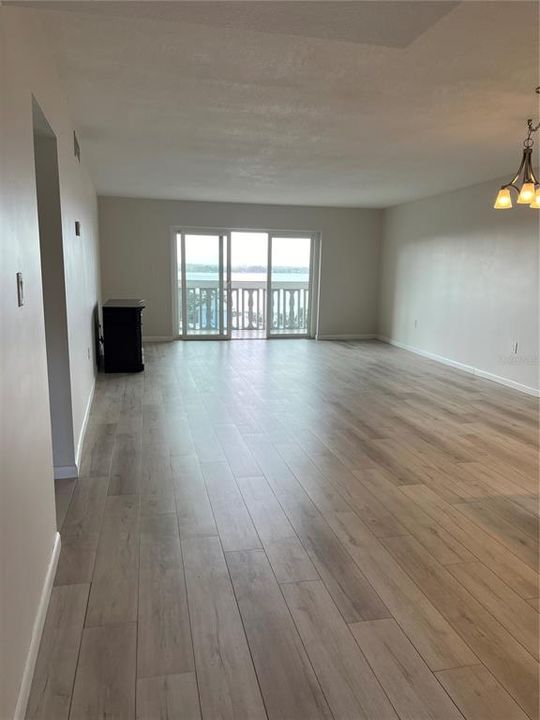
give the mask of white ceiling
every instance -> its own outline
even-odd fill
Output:
[[[38,2],[66,87],[83,153],[100,194],[187,199],[346,206],[383,207],[509,174],[518,162],[527,117],[538,115],[538,6],[536,2],[384,2],[368,2]]]

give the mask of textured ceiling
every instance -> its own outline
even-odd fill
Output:
[[[246,30],[381,45],[391,47],[405,47],[459,3],[442,0],[422,0],[421,7],[416,3],[399,0],[381,2],[333,1],[263,0],[253,1],[217,0],[174,1],[106,0],[81,2],[39,0],[23,4],[37,8],[46,5],[48,9],[79,12],[129,18],[139,18],[206,25],[234,30]]]
[[[99,193],[183,199],[383,207],[511,173],[519,158],[527,117],[537,115],[538,55],[538,5],[533,2],[402,2],[117,2],[39,3],[39,11],[57,56],[84,154]]]

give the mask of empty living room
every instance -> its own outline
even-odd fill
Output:
[[[527,0],[0,0],[0,457],[0,720],[539,720],[539,436],[540,4]]]

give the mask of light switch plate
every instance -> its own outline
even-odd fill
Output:
[[[17,278],[17,288],[18,306],[20,307],[24,305],[24,285],[23,276],[21,272],[17,272],[16,276]]]

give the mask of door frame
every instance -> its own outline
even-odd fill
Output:
[[[58,154],[58,139],[36,98],[32,95],[32,109],[33,167],[35,183],[34,196],[36,202],[39,239],[38,248],[44,335],[45,340],[48,400],[50,423],[51,452],[54,480],[78,478],[80,462],[77,453],[73,422],[73,412],[71,360],[66,293],[65,241],[63,230],[62,198],[60,184],[61,178]]]
[[[270,236],[283,237],[311,237],[310,287],[310,323],[309,332],[305,334],[281,334],[268,336],[268,323],[266,339],[317,339],[319,330],[320,286],[322,251],[322,232],[315,230],[286,230],[277,228],[257,227],[209,227],[173,225],[170,229],[170,258],[171,306],[172,328],[171,338],[175,340],[231,339],[230,335],[232,327],[232,309],[230,300],[231,280],[230,270],[232,245],[232,232],[243,232],[266,233],[268,237],[268,247],[270,247]],[[228,335],[188,336],[179,332],[179,320],[177,270],[177,236],[184,234],[200,234],[213,235],[222,233],[229,236],[227,263],[229,267],[227,286],[225,290],[227,294],[227,319]],[[267,292],[268,290],[268,274],[267,276]]]
[[[230,340],[232,314],[230,299],[231,277],[231,231],[223,228],[185,228],[173,228],[172,239],[172,258],[171,267],[173,319],[174,327],[173,338],[185,340]],[[185,235],[216,236],[219,240],[219,255],[218,304],[220,308],[218,319],[219,332],[214,334],[209,333],[196,335],[187,333],[187,308],[185,303],[187,287],[185,261]],[[181,310],[182,320],[182,332],[179,332],[178,283],[178,241],[180,241],[182,304]],[[224,252],[226,248],[226,259],[224,259]]]
[[[314,270],[315,266],[314,261],[317,234],[307,232],[291,231],[268,231],[268,238],[267,282],[266,292],[267,296],[266,335],[266,339],[290,339],[295,338],[300,339],[311,338],[315,336],[317,332],[313,332],[312,316],[312,312],[314,297]],[[301,333],[272,333],[271,323],[272,313],[272,285],[271,281],[272,269],[272,244],[274,238],[309,239],[310,244],[309,278],[308,282],[309,300],[307,330]]]

